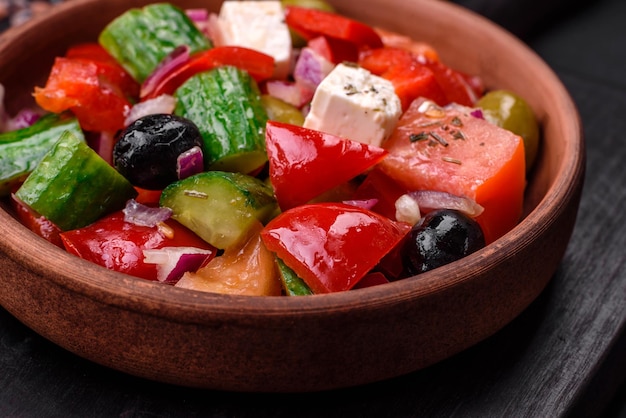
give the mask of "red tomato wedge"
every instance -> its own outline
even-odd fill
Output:
[[[282,213],[268,223],[261,233],[261,237],[266,247],[282,260],[316,293],[325,293],[343,291],[351,289],[388,253],[402,240],[411,227],[407,224],[395,222],[381,215],[365,209],[341,203],[320,203],[299,206]]]
[[[118,77],[118,73],[110,72],[110,64],[103,64],[99,62],[87,59],[57,57],[45,87],[43,88],[36,87],[34,95],[36,102],[44,109],[51,112],[58,113],[69,109],[76,115],[82,128],[88,131],[115,131],[124,127],[125,112],[130,109],[131,104],[122,88],[115,81]]]
[[[234,66],[246,71],[258,82],[268,79],[273,75],[275,65],[274,58],[266,54],[249,48],[233,46],[220,46],[195,54],[185,63],[179,66],[175,66],[167,73],[163,75],[155,86],[147,90],[142,87],[142,100],[158,97],[163,94],[173,94],[177,88],[181,85],[189,78],[195,74],[213,69],[220,66]]]
[[[479,118],[474,117],[457,108],[428,107],[424,100],[416,100],[401,118],[398,125],[384,146],[391,153],[377,166],[387,175],[409,191],[422,190],[436,190],[470,198],[484,207],[484,211],[477,219],[483,229],[487,242],[492,242],[515,226],[521,217],[525,183],[524,145],[521,137]]]
[[[356,62],[358,59],[358,49],[353,43],[339,39],[326,37],[327,36],[319,36],[308,41],[307,46],[326,59],[331,62],[337,64],[347,61],[350,62]]]
[[[11,201],[20,222],[30,230],[53,244],[63,249],[64,247],[60,237],[61,229],[52,222],[43,216],[40,215],[18,198],[12,192],[11,197]]]
[[[288,26],[307,40],[320,36],[325,36],[351,42],[360,49],[375,48],[382,47],[383,43],[377,32],[371,27],[365,24],[334,13],[315,9],[295,6],[289,6],[285,8],[285,21]]]
[[[383,149],[318,131],[270,120],[266,126],[266,146],[269,162],[269,174],[280,208],[284,210],[306,203],[321,194],[351,179],[381,161],[388,153]]]
[[[166,247],[193,247],[210,250],[216,250],[195,234],[174,220],[167,220],[165,224],[173,230],[172,238],[167,237],[156,227],[141,226],[124,221],[124,215],[122,211],[118,211],[95,222],[87,227],[62,233],[61,238],[67,251],[72,254],[112,270],[149,280],[157,280],[157,268],[155,264],[144,263],[143,249],[158,249]]]
[[[405,111],[412,101],[420,97],[425,97],[442,106],[451,103],[457,103],[462,105],[471,106],[475,103],[477,96],[481,91],[482,86],[478,80],[471,79],[462,73],[448,67],[439,61],[428,59],[424,56],[408,50],[396,47],[384,47],[360,52],[359,65],[373,73],[391,81]]]

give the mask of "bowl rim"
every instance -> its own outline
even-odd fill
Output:
[[[543,82],[551,84],[558,91],[557,104],[569,114],[577,116],[575,120],[553,121],[567,127],[568,138],[554,179],[539,202],[515,228],[481,250],[462,259],[420,275],[383,285],[344,292],[296,298],[277,296],[244,296],[210,293],[177,288],[136,278],[112,271],[78,258],[49,243],[32,233],[22,235],[9,233],[16,228],[26,228],[5,210],[0,210],[0,249],[13,258],[26,250],[33,257],[23,260],[23,267],[67,289],[125,309],[181,320],[201,323],[207,320],[206,313],[211,311],[211,321],[218,317],[231,318],[315,315],[319,316],[383,308],[387,306],[418,299],[426,295],[431,295],[470,280],[489,266],[505,263],[511,255],[525,248],[554,223],[576,194],[576,186],[582,182],[584,170],[584,143],[581,124],[576,107],[563,84],[549,66],[531,49],[501,27],[471,11],[454,4],[430,0],[429,5],[434,13],[451,14],[462,20],[481,19],[482,23],[478,29],[487,35],[507,38],[527,60],[534,62],[537,74]],[[46,17],[38,17],[18,27],[12,28],[0,36],[0,49],[4,47],[4,39],[26,33],[45,19],[53,19],[78,8],[88,7],[98,0],[74,0],[57,5]],[[65,261],[69,266],[58,272],[45,271],[50,256]],[[489,256],[489,264],[482,262]]]

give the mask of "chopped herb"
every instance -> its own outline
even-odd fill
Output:
[[[411,143],[416,142],[424,140],[429,138],[429,134],[426,132],[421,132],[417,134],[410,134],[409,139]]]
[[[451,120],[451,124],[458,127],[462,127],[463,125],[462,121],[461,120],[458,116],[456,116]]]
[[[467,139],[466,135],[464,134],[462,130],[454,130],[456,131],[452,132],[451,133],[454,139],[458,139],[465,140]]]
[[[358,94],[358,91],[354,85],[350,84],[346,84],[344,87],[344,91],[345,91],[347,95],[351,95]]]
[[[444,146],[448,146],[449,145],[446,140],[436,133],[431,131],[430,134],[437,142]]]
[[[448,157],[442,157],[442,160],[445,162],[453,163],[454,164],[460,165],[463,163],[459,160],[454,158]]]

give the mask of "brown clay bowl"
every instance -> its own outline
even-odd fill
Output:
[[[75,258],[35,236],[14,219],[6,201],[0,213],[0,304],[28,327],[71,352],[108,367],[153,380],[194,387],[241,391],[298,392],[330,389],[368,383],[416,371],[462,351],[495,333],[519,314],[540,294],[558,267],[573,229],[583,181],[584,147],[577,110],[557,77],[533,52],[509,34],[488,21],[451,4],[435,1],[374,0],[337,0],[331,1],[342,14],[432,43],[439,51],[443,61],[456,68],[483,77],[488,87],[508,88],[528,99],[542,124],[543,142],[540,157],[528,185],[525,218],[516,228],[484,249],[464,259],[416,277],[376,287],[341,293],[298,298],[278,297],[242,297],[204,293],[168,287],[112,272]],[[6,85],[9,111],[15,111],[28,101],[34,85],[42,85],[53,58],[71,44],[95,39],[101,27],[128,7],[149,3],[144,0],[74,0],[60,5],[54,13],[12,30],[0,38],[0,82]],[[181,6],[219,8],[220,1],[188,0],[176,2]]]

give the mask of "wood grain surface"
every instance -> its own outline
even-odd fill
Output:
[[[626,229],[624,174],[626,118],[626,3],[621,0],[590,2],[582,9],[552,14],[552,21],[527,35],[525,40],[558,74],[575,100],[582,118],[587,145],[587,175],[576,228],[561,266],[546,290],[524,313],[491,338],[456,356],[429,368],[406,376],[362,387],[321,393],[290,395],[264,395],[194,390],[150,382],[101,367],[68,353],[29,330],[0,308],[0,416],[35,417],[111,416],[130,417],[208,416],[227,417],[495,417],[625,416],[614,396],[626,375]],[[468,4],[481,12],[480,4]]]

